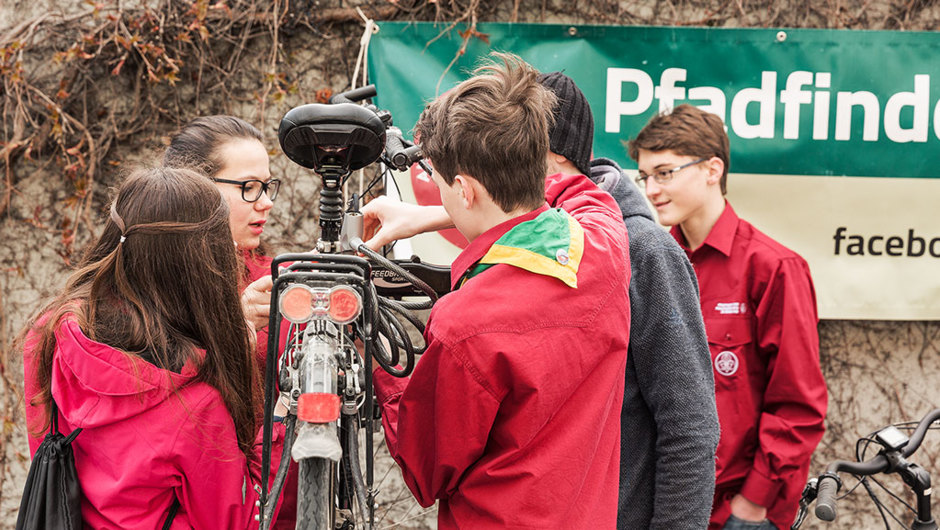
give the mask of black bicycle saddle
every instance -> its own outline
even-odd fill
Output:
[[[306,104],[290,110],[281,120],[278,132],[278,138],[282,149],[289,159],[302,166],[320,173],[324,170],[340,171],[344,174],[365,167],[378,159],[385,147],[386,133],[385,125],[374,112],[361,106],[349,103],[334,104]]]

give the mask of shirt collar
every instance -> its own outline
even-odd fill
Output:
[[[534,219],[550,208],[546,203],[537,209],[494,226],[473,240],[457,257],[454,261],[451,268],[451,289],[455,291],[461,278],[465,275],[467,271],[483,258],[496,241],[511,229],[521,223]]]
[[[732,249],[735,235],[737,231],[739,219],[729,202],[726,199],[724,210],[710,231],[702,246],[709,246],[720,252],[726,256],[730,256]],[[688,244],[678,225],[674,225],[670,230],[672,234],[686,251],[690,251]]]

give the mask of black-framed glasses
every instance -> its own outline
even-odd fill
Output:
[[[666,184],[672,180],[678,172],[686,168],[705,161],[709,160],[709,158],[701,158],[670,169],[657,170],[652,175],[648,175],[644,172],[640,171],[635,179],[636,183],[642,187],[645,187],[646,180],[651,177],[659,184],[662,185]]]
[[[211,178],[215,182],[236,185],[240,187],[242,199],[247,202],[255,202],[261,198],[262,193],[266,193],[268,197],[271,201],[275,200],[278,193],[281,181],[275,178],[265,181],[254,179],[242,181],[238,181],[215,178]]]

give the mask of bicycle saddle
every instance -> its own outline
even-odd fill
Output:
[[[320,173],[324,170],[340,171],[345,174],[366,166],[377,160],[385,147],[386,133],[385,125],[374,112],[361,106],[349,103],[334,104],[308,104],[296,107],[288,112],[281,120],[278,132],[278,138],[282,149],[289,159],[302,166]]]

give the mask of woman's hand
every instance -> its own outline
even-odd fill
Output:
[[[364,206],[361,212],[363,216],[363,230],[364,238],[368,238],[364,243],[371,249],[378,250],[383,246],[396,240],[411,237],[418,234],[453,227],[453,223],[442,206],[420,206],[391,199],[385,196],[381,196],[374,199]]]
[[[255,329],[261,329],[268,325],[270,313],[270,303],[271,291],[273,284],[272,277],[268,275],[262,277],[248,285],[243,292],[241,297],[241,301],[246,320],[251,323]]]

